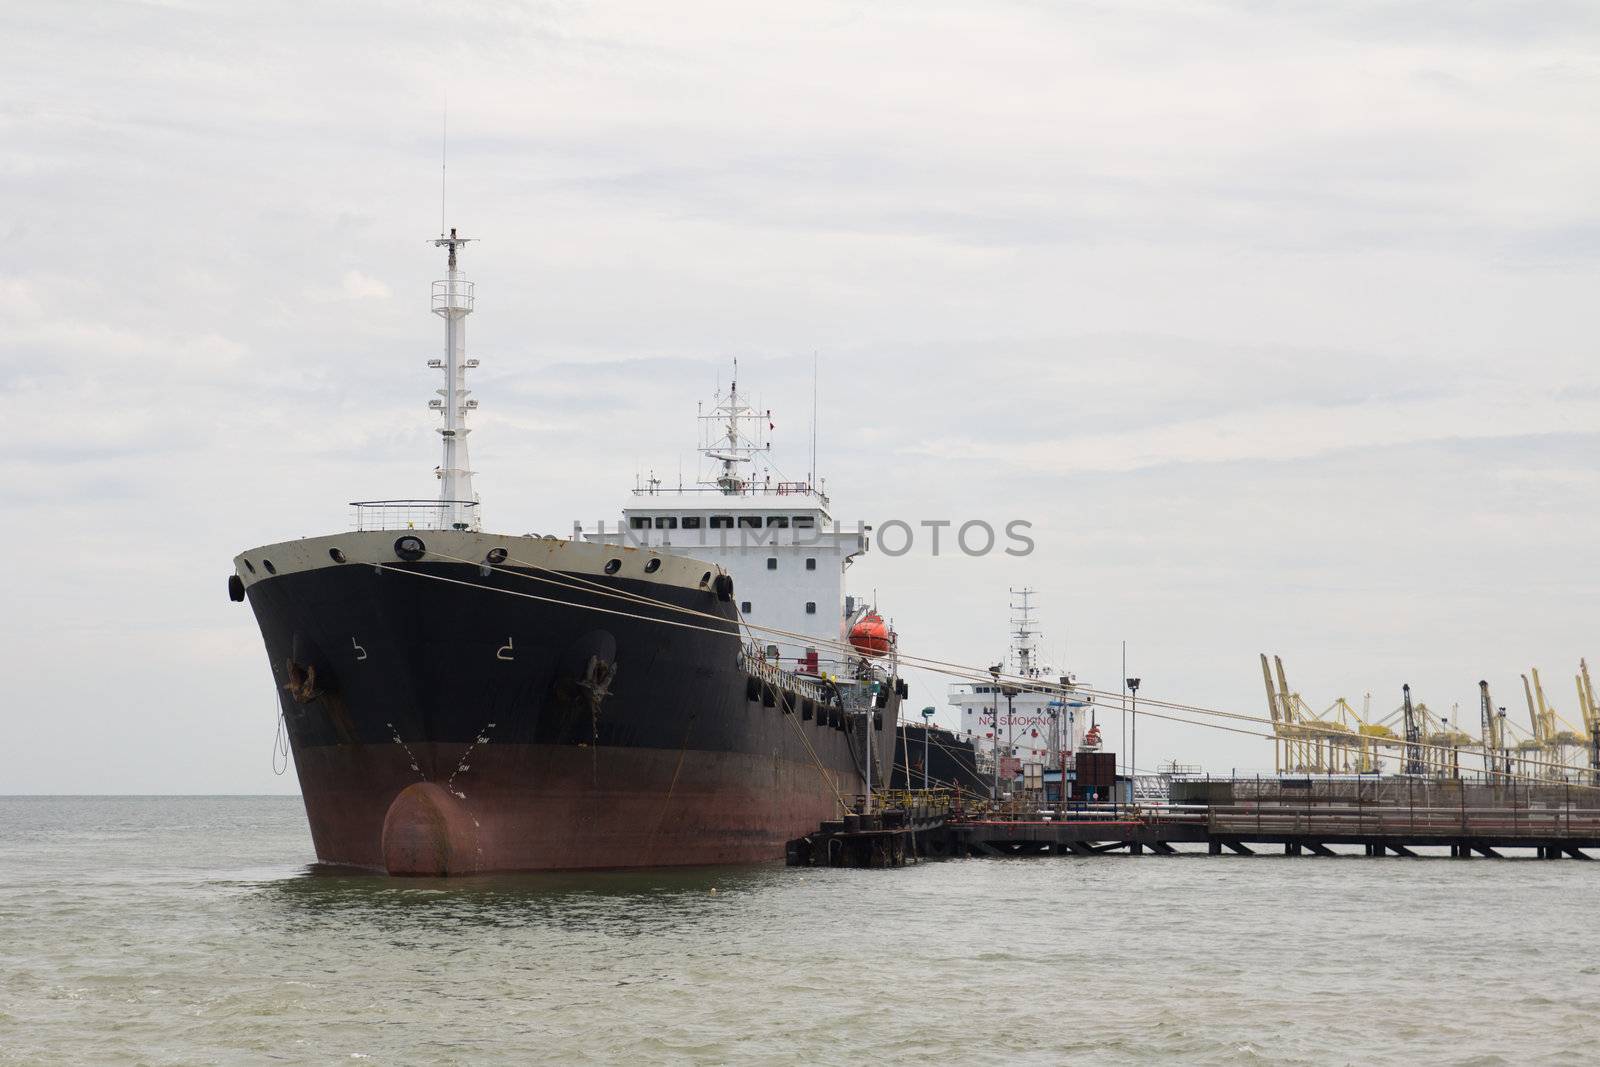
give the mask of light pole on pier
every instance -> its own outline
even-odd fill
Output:
[[[993,758],[992,777],[992,801],[998,804],[999,796],[999,736],[998,707],[1000,664],[992,665],[989,672],[993,683],[991,688],[993,709],[992,716],[993,736],[992,753]]]
[[[1141,683],[1141,679],[1136,677],[1127,677],[1126,682],[1127,687],[1131,694],[1131,743],[1129,756],[1130,786],[1130,802],[1134,799],[1133,789],[1137,775],[1137,762],[1136,758],[1137,744],[1137,693]]]
[[[1014,715],[1013,698],[1020,693],[1020,688],[1012,685],[1004,685],[1001,690],[1006,697],[1008,708],[1008,726],[1007,749],[1008,757],[1014,757]]]
[[[921,714],[925,721],[924,742],[923,787],[925,794],[929,788],[929,744],[931,732],[931,723],[936,711],[935,707],[930,706],[922,709]]]

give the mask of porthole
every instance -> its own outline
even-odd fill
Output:
[[[339,548],[335,547],[329,549],[328,555],[335,563],[346,563],[347,559],[344,553]]]
[[[743,601],[741,604],[741,612],[746,614],[750,613],[752,609],[750,601]]]
[[[498,565],[504,562],[508,558],[508,553],[506,549],[502,547],[491,548],[486,554],[485,561],[491,565]]]
[[[276,569],[269,559],[263,559],[263,567],[265,568],[269,575],[276,575]]]
[[[611,575],[615,574],[621,569],[621,560],[614,558],[606,562],[603,569],[606,574]]]
[[[253,564],[247,559],[243,561],[246,568],[251,574],[255,574],[256,570]]]
[[[652,558],[645,565],[644,570],[647,574],[657,572],[661,566],[661,560],[658,558]]]
[[[399,537],[394,543],[394,554],[403,561],[415,561],[421,559],[426,553],[425,543],[418,537],[411,535]]]

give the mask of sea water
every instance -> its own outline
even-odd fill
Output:
[[[1564,861],[1186,855],[954,860],[876,871],[759,867],[411,880],[318,871],[298,798],[0,798],[0,1062],[37,1063],[1071,1063],[1591,1063],[1599,1056],[1600,945],[1594,919],[1600,864]]]

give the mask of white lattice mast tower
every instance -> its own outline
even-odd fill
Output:
[[[1016,674],[1022,677],[1038,677],[1041,669],[1038,659],[1038,632],[1033,628],[1031,598],[1036,591],[1029,586],[1020,589],[1010,588],[1012,599],[1009,605],[1012,613],[1011,623],[1012,651]]]
[[[445,387],[436,391],[441,399],[430,400],[430,407],[442,414],[443,424],[438,431],[443,439],[442,462],[436,472],[440,482],[439,500],[444,527],[459,529],[477,528],[479,522],[467,448],[467,413],[477,407],[466,384],[466,371],[478,367],[478,360],[466,358],[465,319],[474,309],[474,285],[458,267],[458,249],[471,239],[458,237],[453,227],[447,236],[443,234],[432,243],[448,249],[448,278],[432,283],[432,311],[446,321],[445,358],[429,360],[429,368],[444,370]]]

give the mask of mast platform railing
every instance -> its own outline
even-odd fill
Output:
[[[479,530],[478,501],[443,501],[435,499],[398,499],[351,502],[353,527],[357,531],[392,530],[439,530],[454,529]]]
[[[463,279],[438,280],[432,283],[432,309],[436,312],[455,310],[472,311],[475,299],[475,283]]]

